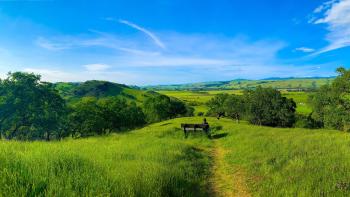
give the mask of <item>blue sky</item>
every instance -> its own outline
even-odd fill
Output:
[[[76,1],[54,0],[0,0],[0,76],[5,77],[8,71],[22,71],[40,73],[44,80],[53,82],[60,81],[83,81],[92,79],[107,80],[120,83],[140,85],[186,83],[191,82],[229,80],[238,78],[257,79],[272,77],[288,77],[333,76],[337,67],[341,66],[350,67],[350,0],[285,0],[281,1],[269,0],[152,0],[147,1],[123,0]]]

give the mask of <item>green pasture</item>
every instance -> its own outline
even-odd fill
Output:
[[[212,140],[200,133],[190,135],[188,139],[184,139],[183,133],[180,127],[180,123],[201,123],[202,117],[174,119],[151,125],[141,129],[130,132],[101,137],[93,137],[85,139],[70,139],[54,142],[30,142],[0,141],[0,196],[223,196],[222,192],[229,190],[236,192],[242,190],[242,183],[245,187],[246,192],[253,196],[350,196],[350,154],[349,150],[350,138],[348,133],[330,130],[287,129],[253,126],[242,122],[238,124],[228,119],[207,118],[212,130]],[[219,191],[211,190],[221,184],[228,186]],[[215,157],[216,150],[222,150],[223,158]],[[215,163],[226,163],[217,169],[212,168]],[[223,175],[216,177],[215,170],[219,170]],[[222,176],[232,177],[232,179],[223,179]]]
[[[195,114],[199,114],[197,113],[200,112],[206,113],[208,109],[206,105],[206,101],[207,102],[217,94],[223,93],[232,94],[236,94],[241,95],[243,91],[241,90],[211,90],[209,91],[157,91],[160,93],[169,96],[177,98],[187,103],[195,108]],[[297,105],[297,113],[307,115],[312,111],[309,105],[308,104],[308,97],[310,93],[304,92],[294,92],[282,91],[283,96],[285,96],[289,98],[293,98]]]

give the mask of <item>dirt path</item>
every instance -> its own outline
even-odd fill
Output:
[[[244,171],[239,169],[233,169],[230,165],[225,162],[224,158],[227,151],[221,147],[216,140],[212,153],[213,161],[214,161],[212,171],[212,176],[210,183],[212,188],[213,196],[224,197],[249,197],[251,196],[246,186],[245,181]]]

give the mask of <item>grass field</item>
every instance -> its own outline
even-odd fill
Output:
[[[206,113],[208,109],[207,110],[206,102],[207,102],[213,97],[217,94],[223,93],[234,94],[238,94],[238,95],[242,94],[242,90],[211,90],[209,91],[158,91],[159,93],[167,95],[173,97],[177,98],[187,103],[195,108],[195,113],[196,115],[199,111],[200,112]],[[307,115],[312,111],[310,107],[309,105],[308,107],[308,93],[304,92],[292,92],[282,91],[283,96],[285,96],[289,98],[293,98],[297,105],[297,113]]]
[[[243,196],[350,196],[350,154],[349,149],[350,137],[347,133],[330,130],[285,129],[254,126],[243,123],[238,124],[228,119],[207,118],[212,128],[213,139],[207,139],[205,135],[200,134],[190,135],[188,139],[184,139],[179,124],[184,122],[188,123],[201,122],[201,117],[175,119],[151,125],[142,129],[122,134],[116,134],[109,136],[75,140],[69,139],[59,142],[28,142],[0,141],[0,196],[36,196],[40,195],[61,196],[180,196],[228,196],[232,194]]]
[[[208,173],[209,157],[206,151],[209,146],[209,140],[201,138],[186,141],[182,139],[182,133],[173,124],[161,123],[137,131],[105,137],[93,137],[88,139],[66,140],[59,142],[28,142],[0,141],[0,196],[112,196],[192,196],[196,195],[205,196],[208,191],[204,181]]]

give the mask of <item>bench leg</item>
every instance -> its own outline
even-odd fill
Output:
[[[212,138],[211,137],[210,129],[206,129],[205,131],[208,137],[208,138]]]
[[[186,128],[184,128],[184,133],[186,139],[188,136]]]

